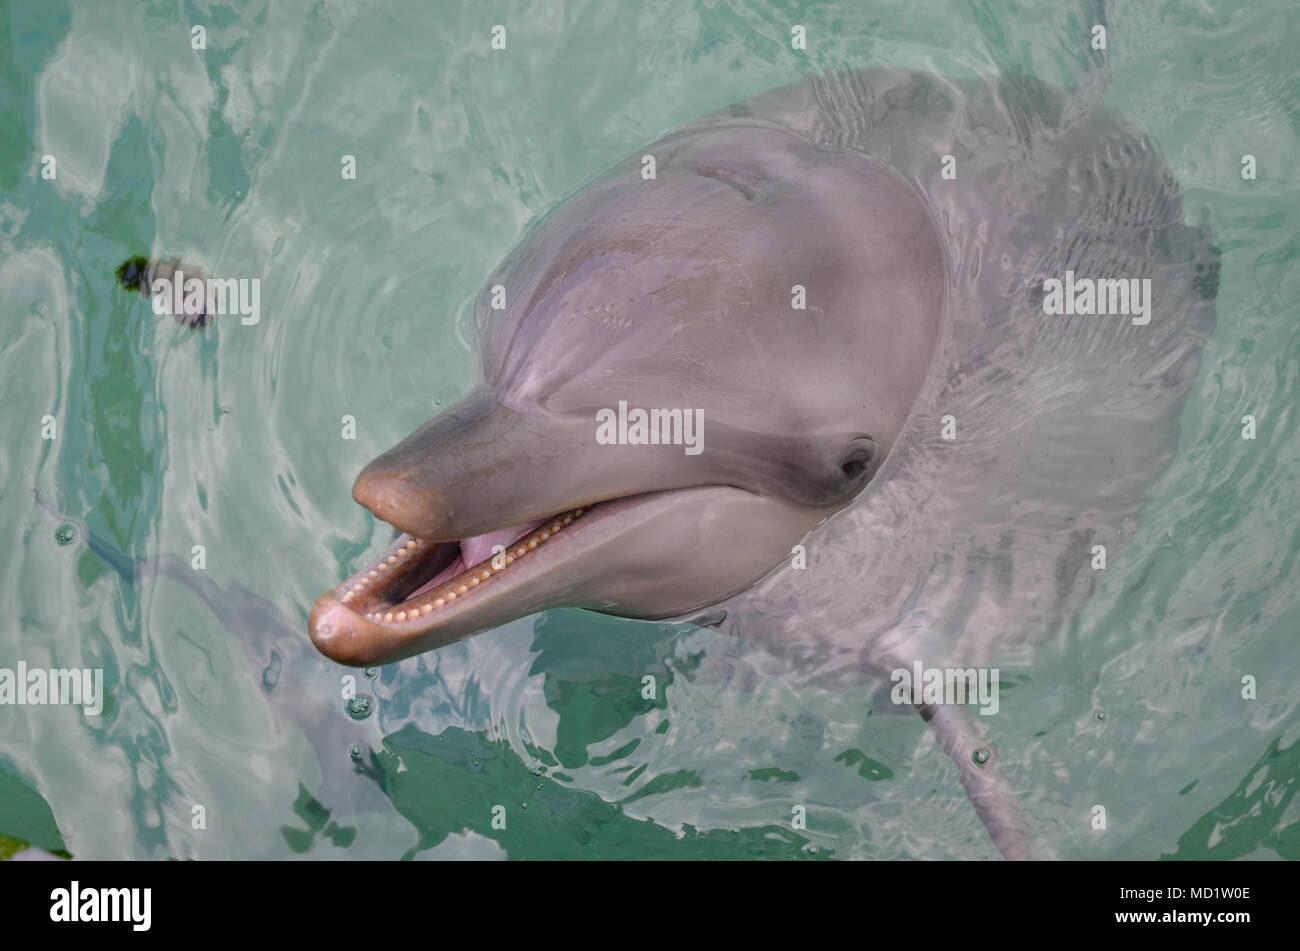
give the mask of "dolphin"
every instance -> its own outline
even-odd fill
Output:
[[[1096,547],[1117,558],[1177,442],[1179,412],[1213,323],[1218,266],[1208,229],[1184,225],[1181,192],[1149,141],[1098,100],[1018,75],[959,80],[906,70],[870,70],[806,80],[726,109],[664,136],[594,180],[537,223],[490,276],[475,305],[477,380],[467,395],[364,468],[353,498],[397,531],[389,549],[315,602],[307,627],[318,650],[351,666],[392,662],[552,607],[571,606],[629,618],[691,620],[749,637],[790,660],[798,676],[844,684],[912,667],[1022,662],[1031,645],[1063,630],[1096,585]],[[910,700],[930,725],[999,851],[1010,859],[1045,855],[986,727],[961,704]],[[1065,315],[1049,305],[1053,294],[1086,282],[1097,293]]]
[[[330,702],[339,684],[331,664],[303,644],[300,623],[271,602],[238,583],[221,585],[171,553],[139,558],[119,550],[105,534],[93,531],[85,520],[59,507],[56,493],[34,492],[34,502],[58,524],[74,526],[77,543],[93,552],[131,588],[137,590],[162,578],[182,586],[217,619],[222,628],[243,648],[249,671],[271,703],[269,708],[280,730],[294,723],[313,747],[322,775],[315,794],[334,809],[349,815],[384,810],[388,800],[372,782],[357,783],[365,767],[351,756],[352,747],[370,749],[378,745],[383,733],[373,718],[357,722],[346,714],[342,703]]]
[[[746,121],[705,126],[656,142],[657,178],[648,184],[628,162],[557,209],[488,282],[505,288],[509,304],[497,314],[483,302],[483,382],[469,396],[369,465],[355,483],[355,499],[404,533],[378,562],[317,603],[310,626],[318,647],[334,659],[360,664],[392,661],[561,603],[648,619],[681,615],[744,589],[787,556],[792,545],[866,486],[899,435],[933,357],[944,308],[943,254],[934,223],[922,199],[894,170],[854,152],[819,150],[803,137],[771,124]],[[702,421],[702,451],[692,455],[681,445],[600,444],[597,417],[621,404]],[[812,290],[807,311],[792,310],[791,293],[798,285]],[[702,570],[683,570],[683,546]],[[506,549],[493,571],[491,545]]]

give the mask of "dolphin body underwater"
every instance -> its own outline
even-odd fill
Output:
[[[366,467],[353,487],[356,500],[400,532],[386,553],[318,600],[308,620],[311,639],[327,657],[351,666],[392,662],[551,607],[574,606],[629,618],[689,620],[757,640],[799,679],[846,684],[904,669],[1024,662],[1033,643],[1062,633],[1097,583],[1097,545],[1114,561],[1177,442],[1179,413],[1213,324],[1219,260],[1206,229],[1183,225],[1181,191],[1149,143],[1107,107],[1021,75],[957,81],[919,72],[876,70],[799,82],[699,120],[623,160],[542,219],[489,278],[476,306],[478,381],[469,394]],[[1002,754],[963,705],[917,701],[997,847],[1008,859],[1045,855],[1004,773]],[[599,413],[620,409],[700,411],[702,452],[679,444],[607,444],[597,438]],[[1044,305],[1063,286],[1068,314]]]

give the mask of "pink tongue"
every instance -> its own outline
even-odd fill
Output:
[[[473,566],[491,557],[494,545],[506,546],[526,535],[545,522],[543,518],[525,524],[499,530],[487,534],[464,539],[460,543],[462,560],[466,566]]]

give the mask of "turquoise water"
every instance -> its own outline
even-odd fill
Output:
[[[317,657],[304,632],[310,603],[388,541],[388,532],[349,498],[358,469],[467,388],[473,303],[484,279],[532,221],[629,151],[698,116],[812,73],[883,64],[962,76],[1017,70],[1069,85],[1084,74],[1085,9],[1067,4],[577,4],[279,3],[177,13],[130,3],[5,3],[0,20],[0,515],[6,531],[0,664],[103,667],[108,700],[98,719],[68,707],[0,707],[0,835],[87,857],[992,857],[996,852],[920,718],[887,715],[870,689],[830,690],[775,677],[737,683],[753,645],[712,631],[555,610],[355,679],[372,706],[362,720],[348,717],[342,670]],[[1210,225],[1223,256],[1217,326],[1182,418],[1180,443],[1123,558],[1066,636],[1044,641],[1017,673],[997,726],[1040,833],[1066,858],[1300,857],[1297,542],[1297,208],[1294,157],[1300,144],[1295,18],[1283,4],[1124,4],[1111,12],[1109,103],[1153,139],[1182,185],[1189,220]],[[215,274],[261,277],[261,323],[191,333],[117,288],[113,271],[127,256],[174,254]],[[116,568],[135,559],[164,568],[128,582]],[[493,24],[507,25],[507,51],[487,49]],[[808,27],[808,51],[788,48],[793,23]],[[1090,808],[1106,803],[1109,830],[1092,831]],[[207,50],[190,49],[191,24],[206,25]],[[356,156],[357,180],[340,177],[341,156]],[[356,440],[340,439],[341,417],[356,417]],[[807,829],[791,828],[792,806],[807,806]],[[653,702],[639,695],[647,672],[660,684]],[[1242,677],[1258,679],[1258,699],[1242,700]],[[1257,179],[1240,177],[1245,153],[1256,156]],[[205,548],[205,570],[189,570],[194,545]],[[40,438],[44,415],[56,417],[57,438]],[[1255,440],[1239,435],[1245,414],[1257,419]],[[42,156],[56,157],[57,178],[42,178]]]

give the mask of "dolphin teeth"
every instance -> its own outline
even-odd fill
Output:
[[[371,622],[408,625],[488,584],[521,558],[531,554],[578,519],[593,506],[587,506],[511,529],[501,530],[459,542],[431,543],[409,535],[400,535],[376,561],[336,588],[335,598]],[[503,541],[509,546],[498,552],[488,552]],[[405,592],[395,599],[391,595],[405,588]],[[427,576],[422,580],[416,580],[422,572]],[[469,564],[466,554],[476,560]]]

